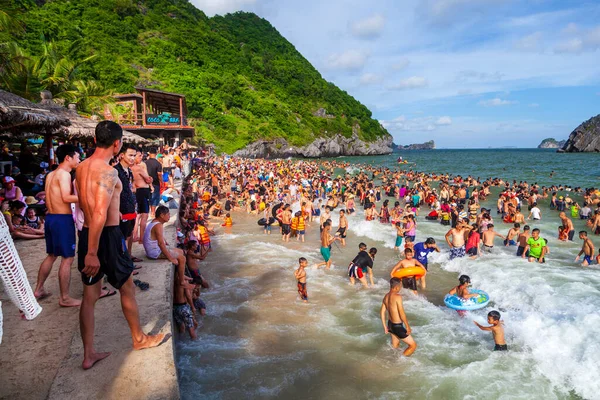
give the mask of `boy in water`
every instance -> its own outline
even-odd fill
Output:
[[[304,303],[308,303],[308,299],[306,285],[306,273],[305,268],[307,264],[306,258],[302,257],[299,260],[299,266],[297,270],[295,270],[294,275],[297,280],[297,287],[300,298]]]
[[[518,244],[517,243],[514,239],[516,236],[517,238],[520,233],[520,223],[514,223],[513,227],[509,230],[505,240],[504,241],[505,246],[515,246]]]
[[[482,237],[483,247],[484,251],[488,253],[492,253],[494,245],[494,239],[496,236],[506,240],[506,237],[495,231],[494,230],[494,224],[488,224],[487,227],[488,229],[482,233]]]
[[[348,223],[347,218],[345,214],[345,210],[340,210],[339,215],[339,220],[338,229],[335,236],[339,236],[342,247],[345,247],[346,243],[345,239],[346,239],[348,227]]]
[[[175,322],[177,325],[180,333],[183,333],[185,329],[187,329],[192,340],[195,340],[197,336],[195,329],[198,325],[192,310],[193,301],[190,291],[183,286],[181,280],[178,276],[178,272],[175,272],[176,279],[174,283],[173,304],[173,313]]]
[[[527,240],[527,244],[524,250],[525,255],[524,253],[521,258],[525,258],[529,249],[528,261],[532,262],[536,261],[540,263],[545,263],[545,255],[547,252],[547,248],[546,250],[547,243],[544,239],[540,237],[540,230],[536,228],[532,232],[532,236]]]
[[[576,257],[575,262],[578,262],[582,254],[584,254],[584,258],[582,264],[584,266],[589,266],[593,261],[595,251],[594,246],[592,242],[588,237],[586,231],[579,231],[579,238],[583,240],[583,245],[581,250]]]
[[[331,225],[331,220],[326,220],[323,225],[323,229],[321,233],[321,245],[320,252],[323,257],[324,262],[317,264],[316,269],[323,265],[325,265],[328,270],[332,264],[331,257],[331,246],[335,241],[339,239],[338,237],[333,237],[330,235]]]
[[[517,257],[521,257],[525,252],[525,249],[527,245],[527,240],[529,239],[530,235],[529,230],[530,232],[530,227],[526,224],[523,229],[523,232],[519,234],[517,241],[518,242]],[[527,258],[529,255],[528,251],[525,255]]]
[[[417,259],[413,258],[414,252],[412,248],[406,248],[404,252],[405,254],[405,258],[397,263],[392,270],[390,275],[393,279],[395,272],[403,268],[417,267],[421,267],[424,273],[423,276],[425,276],[427,272],[425,268]],[[412,290],[415,295],[417,294],[417,282],[414,276],[402,278],[402,284],[404,288]]]
[[[386,334],[391,334],[391,343],[393,348],[398,348],[401,340],[409,346],[403,353],[406,357],[412,355],[418,346],[411,335],[411,328],[406,317],[403,306],[402,298],[399,292],[402,285],[401,280],[393,277],[390,281],[390,291],[385,296],[382,302],[380,313],[382,323]],[[386,311],[389,317],[386,324]]]
[[[490,326],[483,326],[475,321],[472,322],[482,330],[487,331],[491,331],[493,335],[495,346],[494,351],[506,351],[508,350],[504,335],[504,330],[503,321],[500,320],[501,316],[498,311],[492,311],[488,313],[487,319]]]
[[[402,243],[403,238],[404,234],[404,230],[401,222],[396,222],[395,224],[396,234],[396,238],[395,243],[394,250],[399,250],[399,248]]]

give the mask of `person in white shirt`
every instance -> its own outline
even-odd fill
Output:
[[[533,216],[533,220],[540,220],[541,218],[541,210],[537,207],[537,203],[533,203],[533,206],[527,219],[531,219]]]

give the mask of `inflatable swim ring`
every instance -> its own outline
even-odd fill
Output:
[[[413,277],[413,276],[418,279],[424,276],[425,275],[425,271],[423,268],[419,267],[411,267],[407,268],[402,268],[395,272],[393,276],[393,277],[401,279],[404,278],[409,277]]]
[[[267,225],[267,222],[265,218],[262,218],[257,221],[257,223],[258,225],[263,226]],[[269,225],[271,225],[275,222],[275,218],[271,217],[269,219]]]
[[[476,289],[469,289],[470,292],[479,294],[479,296],[470,298],[465,300],[455,295],[447,294],[444,299],[444,303],[445,303],[447,307],[455,310],[468,311],[480,309],[486,307],[490,301],[490,297],[485,291]]]

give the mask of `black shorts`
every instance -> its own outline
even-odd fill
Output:
[[[569,241],[573,241],[574,236],[575,232],[574,228],[573,230],[569,231],[568,235],[568,239]]]
[[[136,221],[137,220],[134,219],[127,221],[121,221],[119,225],[119,227],[125,239],[128,239],[132,234],[135,227],[135,223]]]
[[[466,251],[466,254],[469,256],[477,256],[478,254],[478,249],[477,247],[473,247]]]
[[[414,277],[409,277],[407,278],[402,278],[402,284],[404,288],[415,291],[417,290],[417,285],[416,278]]]
[[[138,188],[135,193],[136,197],[138,213],[149,213],[150,209],[150,204],[151,192],[150,188]]]
[[[508,349],[506,344],[501,345],[499,344],[495,344],[494,352],[495,351],[508,351]]]
[[[219,193],[218,186],[212,186],[212,194],[215,195]]]
[[[86,274],[81,274],[82,280],[85,285],[93,285],[98,282],[106,275],[109,283],[117,289],[120,289],[129,278],[135,268],[128,252],[124,237],[119,226],[110,226],[103,229],[100,237],[98,249],[98,256],[100,263],[100,268],[97,274],[90,279]],[[85,266],[85,260],[88,250],[88,238],[89,232],[88,228],[84,227],[81,232],[79,239],[78,250],[78,269],[81,273]]]
[[[388,331],[396,336],[400,339],[404,339],[408,337],[409,336],[406,329],[405,328],[402,323],[392,323],[389,319],[388,321]]]
[[[291,233],[291,228],[290,224],[283,224],[281,225],[282,235],[287,235]]]
[[[525,248],[526,247],[520,246],[519,246],[517,250],[516,256],[521,257],[523,255]],[[524,255],[527,257],[529,256],[529,251],[526,251],[528,252]]]
[[[341,228],[338,228],[337,232],[339,233],[339,237],[342,238],[346,238],[346,232],[347,228],[345,227]]]

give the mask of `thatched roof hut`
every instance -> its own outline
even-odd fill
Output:
[[[7,131],[11,133],[16,133],[25,131],[43,134],[51,133],[62,127],[70,125],[69,119],[62,115],[52,113],[48,110],[21,97],[6,91],[0,89],[0,131]]]
[[[57,136],[61,136],[67,139],[92,140],[95,136],[95,128],[98,123],[97,119],[91,118],[86,118],[79,115],[74,104],[69,104],[68,109],[53,101],[50,92],[44,91],[41,94],[42,99],[39,106],[55,115],[70,119],[71,124],[61,129],[61,131],[57,132]],[[148,144],[150,141],[138,135],[128,131],[124,131],[123,141],[127,143],[140,144]]]

